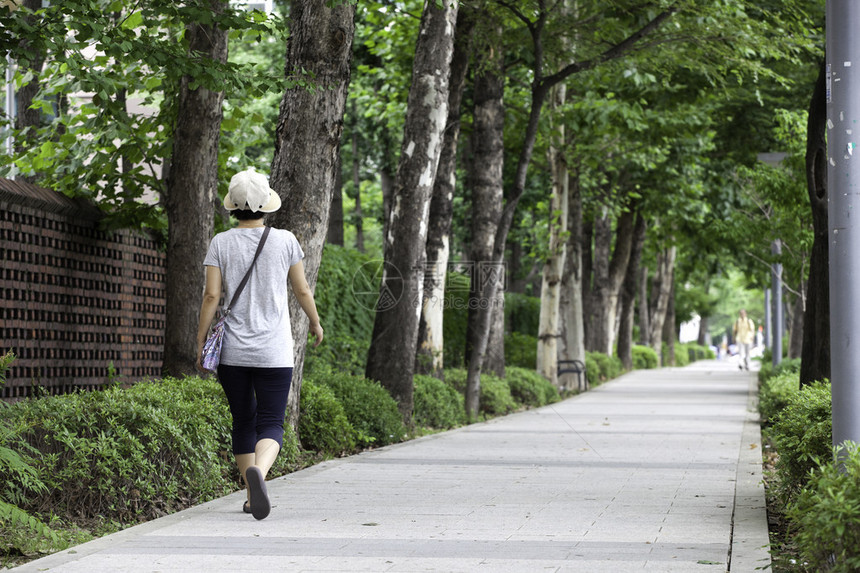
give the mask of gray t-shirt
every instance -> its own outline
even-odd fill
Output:
[[[294,367],[294,344],[292,336],[288,302],[288,273],[291,266],[301,261],[304,254],[296,238],[291,232],[272,228],[247,284],[239,296],[226,321],[220,362],[225,365],[259,367]],[[203,265],[220,267],[225,295],[224,302],[228,304],[252,261],[263,231],[261,227],[247,229],[235,228],[216,235],[212,240]]]

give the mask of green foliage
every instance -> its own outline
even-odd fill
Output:
[[[598,352],[586,352],[586,358],[585,363],[587,371],[586,375],[590,385],[595,386],[619,376],[623,371],[623,365],[618,357],[611,357],[605,354]]]
[[[343,407],[336,397],[333,390],[327,386],[316,383],[309,379],[305,379],[302,384],[300,399],[300,415],[298,427],[299,436],[304,448],[315,450],[326,455],[339,456],[353,451],[356,443],[356,432],[349,421]]]
[[[653,369],[659,367],[659,362],[657,354],[651,347],[642,345],[633,345],[632,349],[633,367],[635,369]]]
[[[548,380],[533,369],[523,368],[512,366],[506,366],[505,373],[505,379],[509,386],[512,397],[520,404],[534,407],[541,406],[559,401],[560,397],[557,388]]]
[[[444,364],[446,368],[462,368],[466,363],[465,357],[468,321],[468,302],[470,281],[468,277],[461,273],[449,272],[446,279],[445,296],[445,302],[443,312],[443,328]]]
[[[848,443],[829,456],[818,461],[819,467],[810,477],[807,485],[798,496],[796,502],[789,507],[788,516],[797,532],[794,539],[807,569],[811,571],[826,571],[836,573],[850,573],[860,570],[860,452],[856,443]]]
[[[537,337],[519,332],[512,332],[505,335],[505,359],[506,365],[519,367],[527,369],[535,369],[537,362],[537,345],[538,341]]]
[[[505,316],[506,332],[515,332],[537,337],[539,328],[540,308],[540,298],[514,293],[505,293]]]
[[[515,410],[517,406],[506,381],[490,373],[481,373],[481,379],[479,412],[489,416],[503,415]],[[468,371],[464,369],[446,369],[444,373],[445,383],[451,385],[461,394],[465,396]]]
[[[0,50],[21,65],[14,71],[17,86],[37,82],[40,88],[32,107],[41,111],[43,124],[11,133],[23,152],[0,157],[0,172],[38,175],[41,184],[74,197],[85,197],[96,202],[107,213],[106,226],[115,227],[144,225],[159,229],[165,224],[156,202],[142,200],[152,193],[163,192],[164,186],[153,166],[161,164],[171,156],[181,77],[192,77],[190,89],[201,87],[226,92],[228,100],[236,94],[238,100],[258,98],[266,93],[280,94],[298,82],[284,77],[282,68],[266,69],[250,63],[221,63],[190,52],[186,27],[194,25],[216,25],[247,44],[267,35],[283,46],[285,37],[281,23],[260,13],[231,9],[215,14],[208,3],[133,2],[125,0],[73,0],[48,5],[33,14],[23,7],[13,11],[0,10]],[[224,128],[229,133],[237,128],[230,123],[241,119],[250,124],[263,124],[261,116],[228,105]],[[229,156],[241,155],[245,148],[232,145],[229,136],[221,148],[223,169]],[[125,101],[135,98],[150,112],[130,113]],[[29,65],[44,58],[46,64],[34,72]],[[219,178],[226,183],[231,173]],[[253,131],[249,125],[245,137]]]
[[[784,500],[791,502],[806,484],[811,472],[819,467],[819,460],[827,459],[832,453],[832,422],[830,382],[824,381],[808,385],[789,398],[787,405],[775,418],[769,433],[774,442],[779,453],[779,459],[776,465],[779,492]]]
[[[366,446],[382,446],[402,441],[406,436],[406,429],[396,403],[391,396],[378,382],[340,372],[332,372],[328,374],[319,376],[315,381],[331,389],[335,397],[342,406],[347,419],[356,432],[356,443],[359,447]]]
[[[416,426],[440,429],[450,429],[466,423],[464,395],[437,378],[425,375],[415,375],[414,380],[414,401],[413,418]]]
[[[784,410],[791,400],[800,390],[799,372],[789,370],[768,377],[760,383],[759,394],[759,411],[763,423],[768,425],[778,414]]]

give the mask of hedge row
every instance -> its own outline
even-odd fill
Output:
[[[782,505],[782,512],[788,519],[791,538],[804,571],[849,573],[860,570],[860,449],[857,444],[848,443],[835,452],[832,446],[831,386],[827,380],[799,387],[799,361],[785,361],[776,368],[765,368],[760,373],[760,408],[767,438],[773,443],[778,454],[775,470],[775,497]]]

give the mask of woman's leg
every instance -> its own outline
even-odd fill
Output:
[[[281,448],[283,440],[283,427],[287,402],[292,376],[292,368],[267,368],[258,370],[254,380],[254,384],[257,400],[257,414],[256,431],[257,441],[255,445],[255,465],[259,468],[264,478],[274,463]]]
[[[233,420],[232,427],[233,451],[241,479],[245,483],[245,473],[249,467],[256,464],[255,448],[257,440],[256,433],[257,418],[256,413],[256,400],[254,395],[253,378],[247,368],[219,365],[218,372],[220,382],[227,398]]]

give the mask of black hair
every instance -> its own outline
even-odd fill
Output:
[[[267,213],[261,212],[254,212],[250,210],[241,210],[237,209],[230,212],[231,216],[235,217],[239,221],[251,220],[255,220],[262,219]]]

